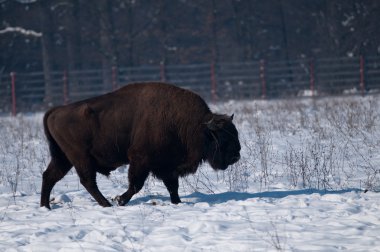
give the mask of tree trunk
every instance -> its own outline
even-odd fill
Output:
[[[133,8],[133,4],[130,2],[128,2],[127,12],[128,14],[128,40],[127,45],[128,59],[127,66],[129,66],[131,67],[135,65],[134,62],[134,58],[133,54],[134,50],[134,35],[133,37],[134,31],[134,25]]]
[[[293,73],[292,68],[290,62],[289,54],[288,37],[287,21],[285,15],[284,5],[282,0],[278,0],[280,14],[280,18],[283,42],[283,46],[285,55],[286,65],[288,69],[288,75],[289,75],[287,79],[288,87],[292,86],[293,82]]]
[[[217,28],[216,19],[217,15],[216,2],[215,0],[212,0],[211,11],[211,21],[212,39],[212,60],[215,65],[217,63],[219,59],[219,55],[217,35]]]
[[[113,38],[114,28],[112,22],[112,3],[107,0],[97,0],[98,5],[98,9],[100,22],[100,42],[102,54],[102,67],[103,83],[103,87],[104,91],[110,91],[112,88],[112,67],[117,65],[117,57],[114,43],[113,42]]]
[[[159,7],[160,9],[160,21],[161,19],[160,26],[160,30],[161,36],[160,34],[161,46],[161,55],[160,64],[166,65],[167,64],[168,64],[168,39],[167,22],[167,18],[166,18],[168,14],[167,11],[166,1],[165,0],[161,0],[160,3]]]
[[[66,21],[65,19],[66,27],[66,38],[67,44],[66,42],[67,58],[67,69],[69,74],[69,78],[70,90],[75,93],[79,85],[79,82],[77,76],[74,72],[76,70],[81,70],[81,61],[82,56],[80,48],[81,48],[81,28],[80,24],[81,24],[79,16],[80,9],[79,0],[73,0],[72,4],[69,8],[66,13]]]
[[[44,78],[44,84],[45,90],[44,101],[47,106],[53,106],[52,102],[53,100],[51,73],[52,69],[51,55],[53,52],[53,44],[54,46],[52,27],[52,19],[50,9],[50,2],[46,0],[39,1],[41,24],[42,37],[41,38],[42,55]]]
[[[66,25],[67,57],[67,66],[69,71],[75,70],[79,70],[81,67],[81,52],[80,48],[81,42],[81,37],[80,24],[81,24],[79,16],[80,8],[78,0],[72,0],[72,6],[70,6],[66,13],[66,19],[65,21]]]

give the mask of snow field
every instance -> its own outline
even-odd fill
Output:
[[[226,171],[216,173],[206,164],[202,165],[196,174],[180,180],[180,196],[183,203],[176,205],[171,204],[169,196],[162,182],[150,177],[141,192],[125,207],[101,208],[81,185],[74,169],[56,185],[52,192],[53,202],[51,211],[39,207],[41,176],[49,161],[48,153],[41,126],[42,114],[22,115],[15,118],[0,117],[0,251],[236,251],[380,251],[380,196],[377,192],[379,185],[380,145],[379,96],[363,97],[348,97],[312,100],[234,101],[212,105],[212,110],[236,115],[234,120],[239,131],[242,148],[242,159]],[[98,186],[106,197],[111,198],[125,191],[127,186],[127,166],[112,173],[109,179],[98,175]]]

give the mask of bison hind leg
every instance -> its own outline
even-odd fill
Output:
[[[59,159],[52,158],[46,170],[44,171],[43,176],[42,186],[41,193],[41,197],[40,206],[43,207],[50,209],[50,195],[51,191],[55,184],[65,176],[70,169],[71,169],[72,165],[66,158],[62,160],[57,160]]]

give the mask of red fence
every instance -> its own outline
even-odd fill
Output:
[[[48,107],[67,103],[99,95],[116,89],[130,82],[149,81],[166,81],[194,91],[207,100],[214,101],[232,99],[241,99],[316,96],[375,93],[380,91],[380,57],[362,57],[322,59],[304,59],[289,61],[263,61],[209,64],[175,65],[165,65],[130,67],[114,67],[110,69],[81,70],[69,72],[65,70],[51,72],[48,85],[44,80],[44,72],[22,73],[13,73],[0,76],[0,112],[10,112],[15,115],[18,111],[33,111],[44,110]]]

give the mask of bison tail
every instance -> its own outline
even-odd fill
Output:
[[[66,156],[57,143],[51,134],[49,127],[47,122],[50,115],[54,110],[55,109],[52,109],[45,113],[43,120],[43,124],[44,130],[48,144],[50,153],[53,160],[58,160],[62,161],[69,162],[69,161]]]

